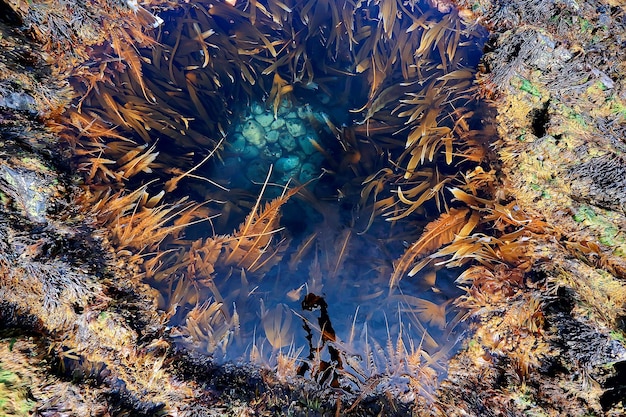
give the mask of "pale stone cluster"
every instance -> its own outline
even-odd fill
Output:
[[[266,108],[262,103],[252,103],[246,112],[236,124],[228,139],[228,150],[236,157],[249,181],[259,183],[265,179],[270,165],[273,165],[275,174],[271,180],[284,184],[291,178],[303,183],[319,175],[324,157],[315,145],[324,146],[313,126],[324,126],[324,115],[311,109],[308,105],[294,106],[291,101],[285,99],[281,103],[276,113],[272,105]]]

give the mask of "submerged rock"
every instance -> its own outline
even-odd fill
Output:
[[[283,157],[277,160],[275,167],[277,171],[282,172],[286,172],[291,171],[300,167],[301,162],[299,157],[295,156],[290,156],[286,157]]]
[[[253,120],[249,120],[244,123],[242,130],[242,134],[246,139],[248,143],[259,148],[263,147],[266,143],[265,134],[265,130],[257,121]]]
[[[317,150],[313,144],[312,140],[316,140],[318,138],[312,132],[308,131],[306,134],[298,138],[298,142],[300,147],[305,154],[309,155],[313,154],[317,152]]]
[[[319,169],[314,165],[310,163],[304,163],[301,168],[301,170],[298,178],[301,183],[304,183],[314,178],[319,175]]]
[[[271,123],[270,127],[274,130],[278,130],[282,128],[285,124],[285,120],[281,118],[278,118]]]
[[[279,136],[280,134],[278,130],[270,130],[266,132],[265,140],[266,139],[268,143],[272,144],[277,142],[279,140]]]
[[[298,137],[304,135],[306,132],[306,128],[301,120],[295,119],[288,119],[286,122],[286,126],[289,133],[294,137]]]
[[[286,132],[284,132],[280,134],[279,138],[279,142],[280,146],[288,152],[292,151],[297,147],[297,143],[295,138],[290,134]]]
[[[239,133],[235,133],[232,137],[231,141],[229,143],[232,151],[236,153],[239,153],[244,152],[243,151],[246,146],[246,141],[243,135]]]
[[[242,152],[241,157],[248,160],[256,158],[259,156],[260,152],[259,148],[255,146],[250,145],[246,145]]]
[[[263,113],[258,115],[257,116],[256,114],[255,119],[262,127],[266,128],[273,124],[274,120],[274,118],[272,114],[268,113]],[[271,127],[274,128],[273,126]]]

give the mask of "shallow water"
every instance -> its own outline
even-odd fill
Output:
[[[378,377],[376,386],[427,393],[445,373],[447,359],[454,353],[466,328],[452,302],[462,293],[453,282],[461,271],[431,268],[389,287],[394,265],[426,225],[444,212],[452,199],[443,186],[453,184],[473,163],[466,150],[479,145],[481,137],[481,108],[474,99],[472,81],[487,31],[461,21],[456,12],[442,14],[419,2],[386,2],[332,4],[325,1],[291,5],[289,13],[273,1],[258,3],[256,11],[241,3],[234,8],[218,1],[200,1],[160,15],[164,22],[154,35],[160,44],[144,51],[146,85],[155,91],[154,112],[160,129],[135,126],[136,135],[154,142],[161,166],[153,172],[166,178],[173,162],[196,163],[225,135],[218,157],[196,167],[171,196],[188,196],[206,208],[210,221],[186,228],[185,237],[163,248],[167,256],[160,258],[161,277],[152,284],[161,291],[160,307],[170,314],[181,344],[212,356],[217,361],[250,361],[274,368],[282,376],[302,375],[332,386],[356,391]],[[246,235],[252,222],[271,211],[261,234]],[[435,189],[439,190],[413,206],[408,204]],[[280,197],[298,188],[285,203]],[[248,254],[237,253],[250,246]]]

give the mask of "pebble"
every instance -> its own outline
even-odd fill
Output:
[[[282,128],[285,124],[285,120],[281,118],[278,118],[272,122],[270,127],[274,130],[278,130]]]
[[[257,102],[255,102],[250,105],[250,110],[252,114],[256,115],[260,115],[264,113],[266,111],[265,110],[261,104]]]
[[[266,133],[265,140],[266,138],[267,142],[272,144],[277,142],[279,139],[279,131],[275,130],[271,130],[267,132]]]
[[[282,157],[277,160],[275,167],[277,171],[285,173],[296,169],[300,167],[300,159],[294,155],[290,155],[292,156]]]
[[[269,165],[264,161],[258,159],[250,162],[246,169],[246,175],[249,180],[254,183],[262,183],[265,179],[267,175],[269,169]]]
[[[298,179],[301,183],[304,183],[319,175],[319,170],[317,167],[312,164],[307,162],[302,165],[300,173]]]
[[[310,105],[304,105],[306,106],[301,106],[297,108],[297,114],[299,118],[304,120],[308,120],[309,117],[313,115],[312,109],[311,109]]]
[[[260,152],[261,157],[268,160],[273,161],[281,157],[283,152],[282,151],[281,147],[276,144],[272,144],[263,148]]]
[[[312,140],[323,144],[311,125],[311,119],[323,120],[322,112],[314,111],[309,105],[295,106],[289,99],[283,99],[277,112],[278,116],[274,119],[274,109],[270,106],[269,110],[261,103],[252,103],[245,118],[234,124],[229,140],[229,146],[235,156],[239,158],[237,174],[230,174],[232,179],[238,176],[243,183],[239,185],[245,188],[246,181],[257,183],[265,180],[270,164],[274,164],[275,173],[271,180],[284,185],[291,177],[302,183],[317,177],[321,171],[321,167],[325,158],[312,143]],[[237,163],[233,159],[230,163]]]
[[[280,115],[284,115],[290,112],[292,107],[292,104],[290,100],[286,98],[283,98],[279,106],[278,113]]]
[[[232,137],[232,139],[229,143],[233,152],[238,153],[242,153],[246,145],[246,141],[243,135],[239,133],[235,133]]]
[[[263,113],[258,115],[257,116],[256,114],[255,119],[261,126],[265,128],[271,126],[274,121],[274,117],[272,114],[268,113]]]
[[[290,134],[294,137],[298,137],[303,135],[306,134],[306,129],[304,125],[301,120],[297,119],[288,119],[286,122],[286,127]]]
[[[251,145],[246,145],[241,154],[241,158],[250,160],[258,157],[260,152],[259,153],[259,149],[255,146]]]
[[[290,152],[297,148],[297,142],[295,138],[287,132],[282,132],[284,133],[281,133],[278,140],[281,147],[288,152]]]
[[[299,174],[298,170],[297,169],[293,169],[295,170],[288,171],[284,173],[280,179],[280,182],[286,184],[290,179],[294,178],[298,178]]]
[[[253,120],[249,120],[244,123],[242,130],[242,134],[246,139],[248,143],[257,147],[261,147],[265,146],[266,142],[265,137],[265,131],[261,125],[257,122]]]

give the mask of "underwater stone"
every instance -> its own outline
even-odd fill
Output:
[[[265,146],[266,142],[265,137],[265,131],[261,125],[257,122],[253,120],[249,120],[244,123],[242,130],[242,134],[250,144],[260,148]]]
[[[266,139],[268,143],[275,143],[278,141],[279,137],[279,132],[276,130],[271,130],[267,132],[265,138]]]
[[[303,152],[299,149],[297,149],[289,154],[294,155],[299,157],[301,161],[308,161],[309,157]]]
[[[251,145],[246,145],[241,154],[241,158],[246,159],[253,159],[259,156],[260,151],[258,150],[260,149],[255,146]]]
[[[230,145],[233,152],[238,153],[242,153],[246,145],[246,141],[243,135],[239,133],[235,133],[233,136],[232,141],[230,141]]]
[[[307,162],[302,165],[300,173],[298,178],[301,183],[304,183],[316,177],[319,173],[318,169],[312,164]]]
[[[279,130],[281,128],[285,125],[285,123],[284,119],[280,118],[278,118],[271,123],[271,129],[275,130]]]
[[[288,112],[284,117],[287,119],[297,119],[298,117],[296,112],[290,111],[292,112]]]
[[[9,194],[18,204],[24,211],[26,215],[31,221],[39,223],[46,223],[46,213],[48,206],[48,200],[53,190],[45,182],[36,172],[18,169],[14,169],[2,164],[0,167],[0,180],[3,180],[0,184],[0,194]]]
[[[279,142],[282,148],[289,152],[293,151],[297,146],[297,143],[295,138],[288,133],[284,132],[280,134],[279,138]]]
[[[281,157],[282,155],[282,151],[281,147],[276,144],[272,144],[267,146],[260,151],[260,154],[262,158],[267,159],[273,161]]]
[[[315,140],[316,139],[316,135],[309,131],[306,134],[298,138],[299,145],[303,152],[308,155],[314,154],[317,150],[314,146],[311,141],[311,139]]]
[[[263,114],[265,111],[265,110],[261,104],[256,102],[250,105],[250,110],[252,114],[257,115]]]
[[[278,182],[281,183],[285,184],[290,181],[290,179],[299,177],[299,170],[297,169],[293,169],[295,170],[288,171],[284,173],[283,174],[279,179]]]
[[[308,105],[304,105],[306,106],[301,106],[297,108],[297,114],[300,119],[308,119],[313,113],[311,107]]]
[[[264,128],[270,126],[274,120],[274,116],[272,114],[268,113],[263,113],[255,116],[255,120]]]
[[[292,107],[292,104],[290,100],[286,98],[283,98],[280,103],[279,108],[277,113],[280,115],[284,115],[290,112]]]
[[[292,155],[293,156],[283,157],[277,160],[275,167],[278,172],[282,172],[286,173],[298,169],[300,166],[300,158],[296,156]]]
[[[304,125],[301,120],[295,119],[289,119],[286,121],[286,125],[287,129],[292,136],[297,137],[304,135],[306,133],[306,129]]]

